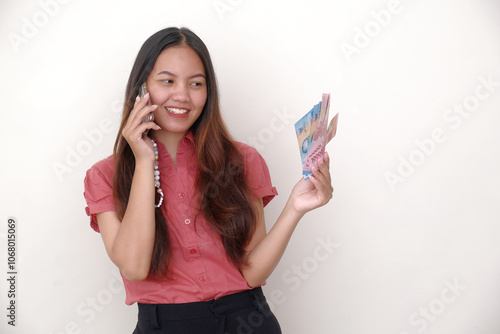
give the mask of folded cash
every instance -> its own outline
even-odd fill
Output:
[[[325,151],[326,144],[335,136],[337,127],[338,117],[338,113],[328,124],[329,104],[330,94],[322,94],[322,101],[317,104],[297,122],[295,124],[295,129],[298,141],[303,168],[303,174],[306,180],[312,173],[311,169],[313,165],[318,169],[317,159],[321,158]]]

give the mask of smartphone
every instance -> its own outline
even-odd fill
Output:
[[[148,92],[147,87],[145,81],[141,86],[139,91],[139,95],[142,99]],[[143,118],[142,122],[150,122],[154,121],[154,117],[153,113],[149,113]],[[151,105],[151,103],[152,102],[148,101],[148,105]]]

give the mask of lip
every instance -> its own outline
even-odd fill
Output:
[[[183,118],[187,117],[189,115],[190,111],[190,109],[180,107],[168,106],[164,108],[165,109],[167,113],[170,117]],[[173,113],[168,109],[171,108],[179,109],[183,110],[187,110],[187,112],[183,114],[177,114]]]

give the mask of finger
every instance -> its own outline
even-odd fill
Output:
[[[130,124],[133,123],[128,121],[122,132],[122,134],[127,140],[131,139],[138,140],[142,138],[144,134],[148,132],[151,129],[156,130],[160,130],[161,128],[159,125],[154,122],[141,122],[135,126],[135,127]]]
[[[158,105],[149,105],[140,110],[140,111],[137,115],[138,118],[140,119],[141,123],[144,122],[150,122],[154,121],[154,118],[150,120],[146,121],[148,115],[152,115],[154,111],[158,108]]]
[[[133,108],[132,112],[135,110],[139,110],[144,106],[147,104],[147,99],[149,98],[149,94],[147,94],[143,97],[142,97],[139,95],[137,95],[135,99]]]
[[[152,121],[148,122],[144,122],[143,124],[142,122],[140,126],[145,128],[146,129],[142,132],[143,134],[148,132],[148,131],[152,129],[155,130],[161,130],[161,127],[156,123]]]
[[[328,152],[325,151],[323,156],[324,160],[328,167],[330,167],[330,158]]]
[[[333,193],[332,179],[331,162],[331,160],[329,154],[325,151],[325,161],[328,168],[328,170],[327,175],[328,173],[327,180],[329,181],[327,181],[330,185]]]
[[[136,107],[139,102],[141,98],[139,95],[137,95],[134,101],[133,109],[136,108]]]
[[[144,95],[144,97],[137,96],[134,102],[134,106],[130,114],[129,118],[134,118],[136,115],[138,113],[147,105],[150,99],[150,97],[149,93],[148,93]]]
[[[148,131],[152,129],[155,130],[160,130],[161,128],[158,124],[152,121],[150,122],[142,122],[134,129],[131,131],[135,134],[144,135],[142,134],[147,134]]]
[[[333,189],[331,186],[324,183],[313,174],[310,178],[311,182],[313,183],[316,188],[318,195],[321,199],[322,204],[326,204],[333,196]]]
[[[139,104],[137,108],[133,110],[134,113],[129,116],[129,121],[132,127],[136,127],[142,123],[146,116],[147,115],[154,112],[158,107],[158,105],[151,105],[143,106],[142,109],[137,109],[141,106]]]
[[[315,186],[317,191],[323,193],[326,197],[330,196],[333,191],[333,187],[331,185],[325,178],[321,173],[313,173],[313,175],[315,182],[313,182],[314,186]]]
[[[319,165],[319,169],[315,168],[313,168],[313,174],[317,180],[319,180],[325,187],[328,191],[333,191],[333,188],[331,184],[331,177],[328,165],[328,163],[323,161],[319,158],[318,165]]]
[[[330,162],[330,160],[328,154],[327,155],[326,151],[323,157],[324,158],[320,158],[318,164],[320,172],[324,175],[327,183],[331,184]]]
[[[150,129],[159,130],[160,128],[159,126],[152,122],[147,122],[149,123],[144,123],[140,125],[133,131],[125,135],[126,140],[130,143],[128,144],[136,143],[145,140],[148,142],[148,138],[147,134]]]
[[[313,165],[312,169],[315,174],[315,176],[323,182],[330,182],[329,175],[329,169],[328,165],[321,156],[316,162],[317,166]]]

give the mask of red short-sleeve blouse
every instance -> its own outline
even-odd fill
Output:
[[[158,142],[159,164],[161,183],[165,198],[162,210],[167,220],[173,259],[171,263],[172,278],[160,280],[149,277],[142,281],[134,282],[127,279],[122,275],[126,292],[126,304],[130,305],[135,302],[146,303],[181,303],[203,301],[220,298],[225,295],[249,289],[248,285],[239,271],[227,257],[219,235],[212,230],[202,215],[198,212],[195,200],[195,178],[197,171],[197,163],[193,135],[189,132],[180,142],[177,154],[177,170],[164,145]],[[96,217],[97,213],[115,210],[112,192],[114,165],[113,157],[110,156],[91,167],[87,172],[84,183],[85,189],[84,195],[87,202],[86,212],[90,217],[91,227],[99,233]],[[263,198],[264,206],[278,193],[272,185],[268,168],[263,158],[254,148],[242,143],[238,143],[245,160],[245,171],[248,184],[257,198]]]

